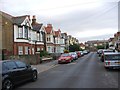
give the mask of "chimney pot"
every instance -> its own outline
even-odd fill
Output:
[[[33,19],[36,19],[36,17],[37,16],[33,15]]]

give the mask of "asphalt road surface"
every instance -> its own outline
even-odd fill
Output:
[[[16,90],[20,88],[118,88],[119,84],[118,81],[119,71],[117,70],[106,70],[103,65],[103,62],[101,62],[98,56],[95,52],[92,52],[88,54],[71,63],[65,64],[57,64],[55,67],[41,73],[39,73],[38,78],[39,79],[35,82],[28,82],[24,84],[23,84],[16,88]]]

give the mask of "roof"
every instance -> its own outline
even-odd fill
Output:
[[[58,37],[60,33],[60,31],[53,31],[55,32],[55,36]]]
[[[39,31],[41,28],[43,24],[41,23],[42,24],[36,23],[32,23],[32,26],[34,30]]]
[[[50,34],[52,30],[51,28],[45,27],[45,30],[47,34]]]
[[[25,19],[28,15],[24,15],[24,16],[13,17],[13,23],[16,24],[21,25]]]
[[[12,20],[13,16],[2,11],[0,11],[0,12],[2,15],[4,17],[8,19],[12,22]]]

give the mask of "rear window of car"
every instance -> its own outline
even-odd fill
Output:
[[[120,55],[105,55],[105,60],[120,60]]]

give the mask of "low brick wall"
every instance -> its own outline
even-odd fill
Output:
[[[7,56],[7,59],[18,60],[20,60],[28,64],[35,65],[40,63],[40,56],[38,55],[22,55],[18,56]]]

